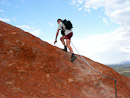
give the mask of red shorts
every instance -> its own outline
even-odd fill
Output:
[[[67,35],[65,35],[65,39],[71,39],[72,35],[73,37],[73,32],[72,32]]]

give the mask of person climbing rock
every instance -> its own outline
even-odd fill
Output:
[[[55,39],[54,44],[57,42],[57,38],[60,30],[61,30],[62,37],[60,39],[63,45],[64,45],[64,49],[61,49],[66,52],[67,52],[67,46],[72,55],[71,56],[71,62],[72,62],[77,58],[74,53],[72,47],[70,45],[71,39],[73,35],[72,27],[73,29],[71,22],[66,20],[66,19],[62,21],[63,20],[59,19],[57,20],[58,26],[58,27]],[[66,40],[66,44],[65,41],[64,40]]]

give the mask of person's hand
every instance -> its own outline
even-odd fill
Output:
[[[54,45],[57,41],[56,39],[54,42]]]

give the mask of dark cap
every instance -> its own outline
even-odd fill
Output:
[[[57,21],[63,21],[61,19],[57,19]]]

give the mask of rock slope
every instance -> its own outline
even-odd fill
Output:
[[[77,55],[77,60],[73,63],[70,62],[70,57],[71,55],[68,51],[67,53],[58,48],[53,46],[26,32],[16,27],[10,25],[1,21],[0,22],[0,98],[114,98],[115,94],[114,81],[111,80],[103,77],[94,71]],[[130,79],[123,76],[114,71],[112,68],[91,60],[91,59],[85,57],[86,60],[96,69],[102,73],[111,77],[117,79],[117,86],[118,98],[130,98]]]

